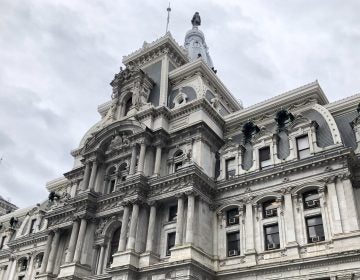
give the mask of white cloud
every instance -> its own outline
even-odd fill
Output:
[[[144,40],[151,42],[165,33],[167,0],[155,1],[40,1],[3,0],[0,12],[0,119],[0,156],[4,153],[4,159],[0,166],[0,195],[11,198],[14,203],[24,206],[46,199],[45,183],[71,169],[72,161],[69,151],[77,146],[83,134],[99,118],[95,108],[110,97],[111,91],[109,83],[121,65],[121,57],[141,47]],[[218,74],[236,97],[242,99],[246,106],[318,79],[329,99],[333,101],[358,92],[360,88],[360,58],[358,54],[360,48],[359,15],[359,1],[315,1],[204,1],[172,1],[170,29],[177,41],[182,44],[186,31],[191,28],[190,19],[195,11],[199,11],[202,18],[202,27]]]

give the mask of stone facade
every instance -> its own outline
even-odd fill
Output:
[[[103,279],[124,280],[197,279],[201,280],[262,279],[360,279],[360,214],[359,163],[360,119],[357,110],[360,94],[330,104],[318,83],[314,82],[244,109],[217,76],[208,52],[203,33],[195,25],[185,40],[186,48],[179,46],[169,33],[123,58],[124,69],[117,73],[111,83],[112,91],[111,99],[97,108],[102,118],[84,136],[78,148],[70,152],[74,159],[74,167],[62,177],[48,183],[49,199],[33,207],[18,210],[0,217],[1,227],[0,280],[35,279]],[[206,57],[192,55],[202,47]]]

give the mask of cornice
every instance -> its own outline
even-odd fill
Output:
[[[142,48],[139,49],[128,55],[123,57],[122,62],[125,66],[126,65],[132,64],[137,67],[141,67],[144,64],[150,60],[154,59],[159,56],[169,53],[169,56],[172,58],[173,62],[179,64],[177,65],[182,65],[188,62],[188,58],[187,57],[186,52],[172,37],[170,32],[167,32],[164,36],[150,43],[144,43]]]
[[[345,113],[349,113],[352,109],[355,113],[360,100],[360,93],[353,95],[337,101],[325,105],[325,108],[329,110],[331,114],[338,115],[344,114]]]
[[[17,238],[13,240],[7,244],[12,250],[16,249],[33,244],[36,244],[47,240],[47,231],[44,231],[40,232],[24,236]]]
[[[213,84],[214,88],[215,88],[220,92],[222,97],[223,97],[230,107],[232,111],[237,111],[242,109],[242,105],[238,102],[231,93],[222,82],[220,79],[214,72],[205,62],[203,59],[200,58],[184,65],[173,70],[169,74],[169,79],[171,83],[175,84],[179,82],[195,75],[201,74],[204,79],[210,84]]]
[[[261,102],[253,105],[242,110],[231,114],[224,117],[226,122],[227,130],[234,125],[252,118],[257,118],[256,122],[257,121],[261,121],[261,119],[266,119],[270,115],[274,115],[277,110],[282,107],[286,108],[300,105],[304,106],[308,103],[313,103],[315,102],[321,105],[324,105],[328,103],[328,101],[321,88],[317,81],[314,82],[295,89],[276,96],[267,100]]]
[[[346,159],[351,156],[351,152],[349,148],[338,147],[334,149],[326,151],[320,152],[313,156],[306,159],[300,161],[296,160],[290,162],[286,162],[281,164],[277,164],[272,168],[263,171],[259,170],[238,175],[233,178],[235,179],[217,181],[216,186],[216,192],[225,192],[231,189],[237,189],[241,188],[248,187],[259,182],[268,181],[274,179],[283,177],[287,178],[290,174],[298,172],[316,167],[324,166],[335,161],[342,161]]]

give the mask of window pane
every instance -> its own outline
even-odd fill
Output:
[[[300,159],[306,158],[310,156],[311,156],[310,151],[310,149],[304,149],[306,150],[302,150],[298,152],[299,158]]]
[[[259,158],[260,162],[261,162],[265,161],[270,160],[270,147],[266,147],[259,149]]]
[[[230,158],[232,159],[227,159],[226,162],[226,166],[227,170],[230,170],[235,169],[235,158]]]
[[[306,135],[307,136],[298,137],[297,140],[297,146],[298,150],[302,150],[307,149],[310,147],[309,144],[308,136]]]
[[[307,225],[310,226],[318,225],[322,225],[322,220],[321,216],[315,216],[317,217],[308,218],[307,221]]]
[[[278,227],[278,225],[271,225],[273,226],[269,226],[265,227],[265,230],[266,234],[278,233],[279,232]]]

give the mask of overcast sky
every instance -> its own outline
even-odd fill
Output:
[[[47,198],[45,183],[60,176],[72,168],[73,161],[69,151],[77,147],[82,136],[99,118],[96,107],[110,98],[111,90],[109,83],[121,65],[122,57],[141,47],[144,41],[150,42],[165,34],[167,0],[151,1],[104,1],[56,0],[40,1],[0,0],[0,158],[0,195],[21,207],[32,205]],[[195,11],[199,11],[202,21],[201,29],[205,35],[218,75],[237,98],[242,100],[245,107],[317,79],[331,102],[360,92],[360,16],[360,1],[305,1],[268,1],[171,0],[170,31],[179,44],[183,43],[185,33],[191,26],[190,21]]]

